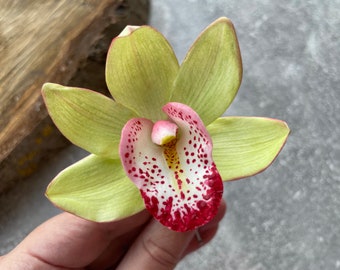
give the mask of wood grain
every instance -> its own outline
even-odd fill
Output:
[[[66,145],[66,141],[60,134],[47,116],[47,112],[42,100],[40,91],[43,83],[48,81],[68,85],[74,85],[105,91],[104,69],[105,63],[105,54],[112,38],[117,35],[126,24],[142,24],[146,22],[148,9],[148,1],[94,0],[71,1],[67,0],[0,0],[0,192],[6,189],[13,180],[23,178],[33,173],[47,156]]]

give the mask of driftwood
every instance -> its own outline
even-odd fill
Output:
[[[105,92],[106,88],[104,76],[105,54],[112,39],[128,24],[146,24],[148,12],[148,1],[142,0],[81,0],[77,1],[61,0],[0,0],[0,192],[4,191],[18,179],[25,178],[34,172],[42,162],[54,154],[69,142],[59,133],[47,115],[46,109],[43,103],[40,90],[43,83],[48,81],[68,85],[84,87]]]

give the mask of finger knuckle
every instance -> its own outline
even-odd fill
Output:
[[[167,247],[163,247],[158,244],[151,238],[144,239],[143,246],[143,247],[150,258],[152,260],[161,266],[162,268],[167,269],[172,269],[175,267],[179,260],[179,255],[176,254],[168,248]]]

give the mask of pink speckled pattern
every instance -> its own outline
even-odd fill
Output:
[[[157,145],[151,141],[152,130],[154,125],[150,120],[142,118],[130,119],[123,129],[120,147],[120,154],[123,166],[128,176],[140,190],[146,207],[155,218],[170,229],[177,231],[185,231],[192,230],[207,223],[216,215],[223,191],[223,182],[212,159],[212,141],[203,123],[197,114],[188,106],[178,103],[169,103],[163,107],[163,111],[169,116],[169,121],[175,123],[178,127],[177,138],[162,146]]]

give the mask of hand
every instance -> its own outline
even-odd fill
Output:
[[[208,224],[199,229],[202,240],[200,243],[195,236],[195,232],[178,233],[170,230],[151,218],[147,211],[143,211],[133,216],[119,221],[106,223],[97,223],[88,221],[67,213],[63,213],[50,219],[38,227],[30,234],[10,253],[0,258],[0,269],[14,270],[43,269],[134,269],[173,269],[182,258],[189,253],[196,250],[212,239],[217,230],[219,221],[223,218],[226,210],[226,205],[223,201],[216,217]]]

